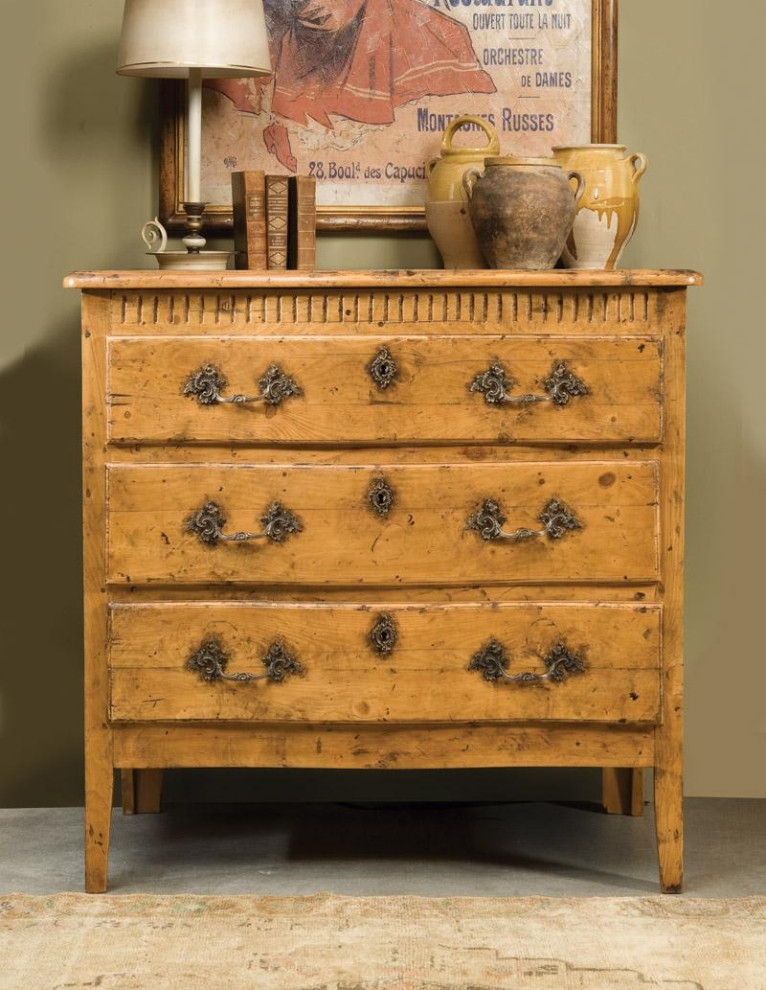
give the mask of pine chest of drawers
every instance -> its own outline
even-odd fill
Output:
[[[65,284],[83,289],[86,686],[86,889],[105,890],[114,767],[150,801],[162,767],[447,768],[509,766],[597,766],[623,773],[654,767],[656,828],[662,890],[678,891],[682,881],[681,724],[685,289],[700,279],[689,272],[431,272],[259,273],[76,273]]]

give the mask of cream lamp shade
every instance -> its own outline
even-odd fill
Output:
[[[268,75],[271,71],[267,35],[262,0],[125,0],[117,73],[130,76],[168,78],[187,78],[193,69],[200,70],[205,77],[234,77]]]
[[[127,76],[187,79],[185,209],[188,231],[183,241],[188,253],[177,263],[185,268],[216,269],[225,266],[226,252],[201,251],[206,242],[202,235],[204,203],[201,190],[202,136],[202,81],[204,77],[237,77],[270,75],[271,71],[267,31],[262,0],[125,0],[117,72]],[[178,252],[160,252],[164,261],[173,260]]]

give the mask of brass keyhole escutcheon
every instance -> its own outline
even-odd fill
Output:
[[[385,390],[394,382],[398,375],[398,367],[392,355],[387,346],[382,345],[378,350],[375,356],[366,368],[376,386],[380,390]]]
[[[383,612],[378,618],[371,628],[369,634],[370,644],[377,653],[382,656],[386,656],[393,652],[395,646],[398,638],[398,633],[395,621],[391,615]]]
[[[373,480],[368,493],[368,499],[372,508],[379,517],[386,517],[394,506],[395,498],[395,492],[391,485],[382,477],[378,477]]]

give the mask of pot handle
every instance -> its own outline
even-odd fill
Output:
[[[633,166],[633,182],[637,183],[647,169],[648,165],[648,159],[643,153],[635,153],[630,156],[629,160]]]
[[[462,184],[466,194],[468,201],[472,200],[473,191],[477,181],[478,181],[482,174],[479,169],[475,167],[471,167],[464,172],[462,178]]]
[[[438,163],[441,159],[438,157],[433,157],[428,159],[425,164],[426,178],[429,178],[433,170]]]
[[[499,155],[499,139],[496,131],[492,125],[481,117],[472,115],[462,115],[451,121],[444,132],[441,147],[441,154],[445,155],[455,151],[471,153],[482,153],[488,156],[494,156]],[[475,124],[483,130],[487,138],[487,145],[480,147],[471,147],[463,146],[453,147],[452,141],[457,130],[469,124]]]
[[[586,182],[582,174],[576,171],[570,171],[567,176],[567,180],[577,179],[577,188],[574,192],[575,200],[575,205],[579,204],[581,198],[584,193],[586,185]]]

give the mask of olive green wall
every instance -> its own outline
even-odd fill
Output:
[[[0,332],[0,432],[2,564],[0,582],[0,805],[78,804],[81,793],[79,422],[78,298],[60,288],[62,275],[75,268],[141,267],[138,227],[155,212],[154,88],[113,74],[122,3],[117,0],[44,0],[25,4],[4,0],[3,101],[3,320]],[[763,203],[759,179],[764,147],[761,106],[757,105],[765,23],[763,5],[722,4],[708,0],[623,0],[621,13],[620,140],[651,158],[644,183],[641,223],[625,262],[638,267],[697,267],[705,273],[708,287],[690,292],[687,610],[687,794],[766,797],[766,670],[761,615],[766,414],[764,409],[762,321],[756,314]],[[425,267],[435,263],[427,238],[332,238],[320,240],[322,267]],[[551,786],[552,777],[516,778],[460,774],[454,796],[530,795]],[[295,797],[298,775],[266,776],[274,794]],[[593,792],[594,778],[569,776],[561,793]],[[426,793],[445,797],[456,778],[433,777]],[[388,778],[380,794],[414,796]],[[230,786],[224,775],[204,785],[212,795]],[[177,793],[197,795],[193,777]],[[361,784],[368,799],[377,785]]]

